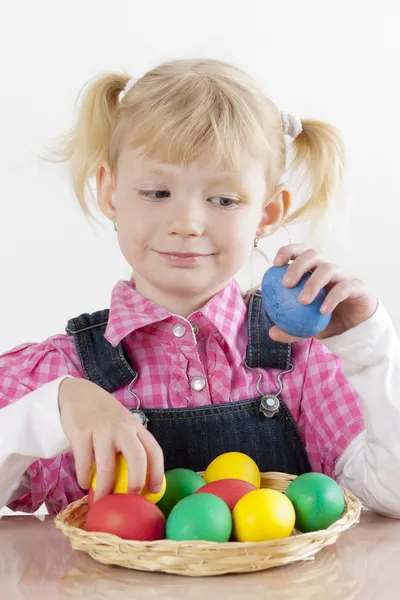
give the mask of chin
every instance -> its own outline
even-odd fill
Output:
[[[188,296],[194,296],[207,294],[207,290],[212,288],[204,283],[197,283],[181,282],[180,284],[172,285],[171,286],[171,282],[161,287],[168,293],[173,295]]]
[[[208,281],[201,277],[195,273],[189,274],[181,271],[173,276],[169,277],[163,281],[158,280],[158,286],[164,289],[167,293],[175,295],[182,295],[186,296],[193,295],[202,295],[207,294],[207,290],[211,291],[217,288],[218,284],[216,282]]]

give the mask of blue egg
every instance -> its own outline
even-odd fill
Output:
[[[284,331],[294,336],[304,338],[313,337],[325,330],[331,319],[332,314],[321,314],[320,309],[327,294],[326,288],[322,289],[312,303],[304,305],[299,302],[298,298],[305,284],[312,274],[308,273],[304,275],[298,285],[292,288],[288,288],[283,285],[282,280],[286,272],[289,265],[279,267],[272,266],[265,274],[263,278],[261,288],[264,307],[266,312],[275,325],[279,327]]]

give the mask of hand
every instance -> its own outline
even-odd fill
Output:
[[[291,244],[281,248],[274,259],[274,266],[283,266],[293,260],[287,270],[283,283],[287,288],[295,287],[305,273],[312,271],[312,275],[304,286],[299,298],[301,304],[306,305],[312,302],[323,287],[327,288],[328,292],[320,312],[326,314],[332,312],[332,318],[327,328],[315,338],[323,339],[340,334],[362,323],[372,316],[376,310],[378,302],[377,298],[368,294],[362,281],[351,277],[338,267],[327,262],[313,250],[307,248],[301,244]],[[270,337],[274,340],[288,343],[302,339],[283,332],[277,325],[270,329]]]
[[[114,479],[117,453],[121,451],[128,464],[128,492],[140,493],[146,482],[150,491],[155,492],[159,491],[163,482],[164,470],[163,453],[156,440],[130,412],[109,393],[90,381],[83,379],[67,378],[61,382],[59,390],[59,407],[62,426],[71,444],[75,460],[78,485],[84,489],[89,489],[93,462],[96,461],[97,478],[94,502],[112,492]]]

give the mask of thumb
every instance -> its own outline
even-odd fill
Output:
[[[286,343],[290,343],[304,339],[299,337],[293,336],[285,332],[278,327],[279,326],[274,325],[269,331],[269,335],[272,340],[279,342]]]

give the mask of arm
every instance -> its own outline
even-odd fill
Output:
[[[53,381],[30,393],[17,402],[3,408],[0,412],[0,508],[30,491],[29,477],[25,474],[29,467],[39,458],[51,458],[70,450],[70,444],[64,433],[61,425],[57,402],[59,385],[67,376],[62,376]]]
[[[109,493],[113,487],[116,453],[121,452],[127,460],[129,473],[128,490],[140,491],[146,483],[156,493],[161,487],[164,472],[162,451],[155,439],[114,396],[83,377],[74,366],[71,349],[59,348],[50,341],[44,344],[30,345],[12,351],[0,357],[0,430],[6,439],[0,450],[1,503],[11,502],[10,509],[33,512],[45,502],[50,512],[56,512],[81,495],[90,482],[93,458],[97,465],[96,500]],[[70,449],[69,455],[60,454]],[[11,425],[17,429],[11,432]]]
[[[315,336],[331,351],[330,357],[339,356],[343,362],[343,367],[326,368],[324,361],[314,364],[314,374],[325,394],[320,394],[306,405],[311,419],[309,430],[319,442],[316,446],[321,456],[321,463],[328,459],[339,482],[351,488],[363,501],[366,506],[388,516],[400,519],[400,344],[391,322],[375,295],[370,294],[362,281],[352,276],[339,267],[326,261],[314,251],[298,244],[293,244],[280,249],[274,261],[275,266],[289,264],[283,283],[287,287],[295,287],[306,273],[312,272],[298,297],[299,304],[308,305],[316,299],[323,287],[327,293],[319,309],[321,313],[332,314],[326,329]],[[271,338],[285,342],[298,339],[274,326],[270,331]],[[357,414],[361,411],[364,423],[363,429],[357,432]],[[341,404],[337,389],[338,381],[343,395]],[[311,376],[308,394],[312,397],[313,382]],[[325,411],[318,408],[320,403]]]
[[[14,509],[33,511],[39,507],[46,496],[47,490],[53,482],[50,476],[51,469],[46,469],[47,477],[43,476],[42,460],[50,459],[68,451],[70,446],[62,427],[58,407],[58,390],[61,383],[69,374],[69,368],[65,359],[52,343],[24,345],[0,356],[0,507],[15,501]],[[55,474],[55,463],[52,473]]]
[[[361,397],[365,423],[365,430],[353,440],[337,461],[334,474],[340,484],[352,490],[363,502],[365,506],[387,516],[400,518],[400,342],[389,317],[381,303],[375,314],[362,324],[337,336],[322,340],[322,343],[343,360],[343,372],[348,380]]]

